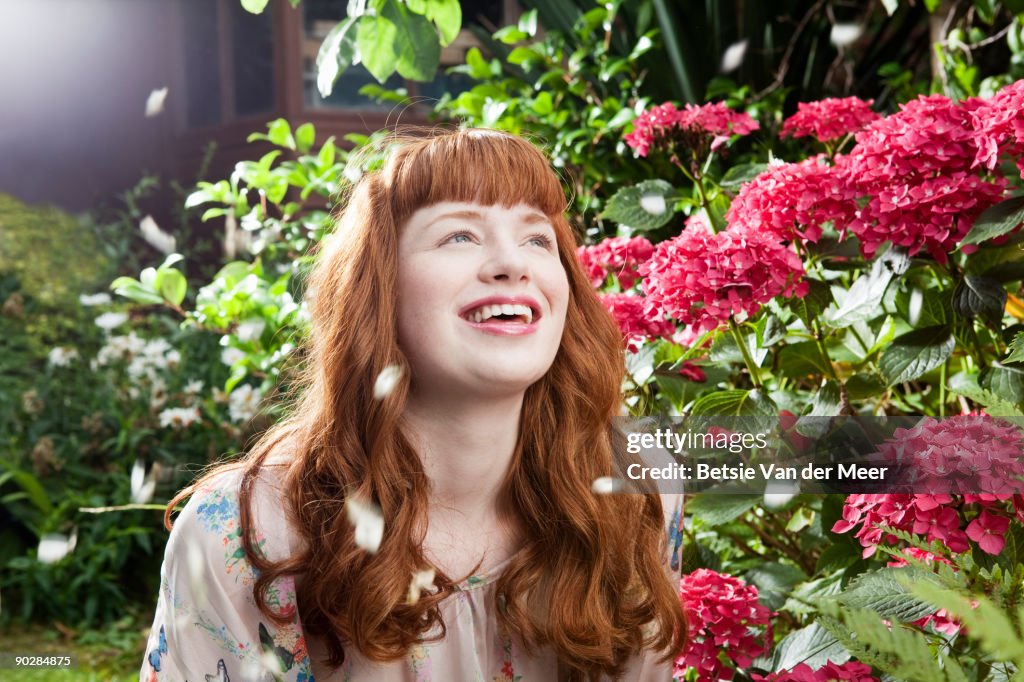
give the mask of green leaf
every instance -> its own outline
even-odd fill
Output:
[[[1009,355],[1005,358],[1004,362],[1020,362],[1024,361],[1024,331],[1017,333],[1013,340],[1008,344]]]
[[[731,390],[717,391],[703,396],[694,403],[692,414],[708,416],[766,416],[777,417],[778,410],[773,401],[766,395],[760,391],[755,389],[750,390],[730,389]]]
[[[829,372],[815,341],[803,341],[795,343],[788,344],[779,351],[778,360],[778,371],[781,375],[792,378],[800,378],[808,376],[824,376]]]
[[[955,340],[950,326],[936,326],[913,331],[896,338],[882,354],[878,362],[879,369],[890,386],[912,380],[939,366],[950,357],[955,347]]]
[[[402,5],[390,3],[385,6],[383,18],[390,21],[395,28],[395,35],[393,39],[393,49],[397,56],[396,68],[401,76],[408,79],[424,82],[432,80],[435,76],[440,59],[441,48],[437,32],[429,20],[424,16],[410,12]]]
[[[1008,294],[1002,284],[995,280],[985,277],[966,275],[957,285],[953,293],[952,304],[953,309],[959,316],[969,319],[979,316],[994,325],[999,325],[1002,320]]]
[[[652,230],[667,224],[673,218],[674,210],[672,205],[674,188],[668,182],[661,180],[647,180],[631,187],[626,187],[617,191],[608,202],[603,217],[641,231]]]
[[[295,132],[295,140],[298,151],[305,153],[311,149],[315,141],[315,129],[312,124],[307,122],[299,126]]]
[[[153,288],[145,286],[140,282],[128,277],[119,277],[111,284],[111,288],[116,294],[145,305],[158,305],[164,302],[163,297],[156,292]]]
[[[730,167],[726,172],[719,184],[723,188],[730,189],[737,188],[744,184],[753,180],[767,169],[769,165],[762,163],[750,163]]]
[[[834,636],[816,622],[808,626],[790,633],[774,647],[771,662],[771,670],[775,672],[790,670],[800,663],[805,663],[813,669],[819,668],[829,662],[840,664],[846,662],[850,655]]]
[[[748,571],[745,576],[748,583],[753,583],[758,589],[758,600],[773,610],[781,608],[794,586],[806,580],[806,575],[798,568],[789,564],[775,563],[764,563]]]
[[[427,0],[426,17],[435,24],[440,32],[442,45],[448,45],[457,37],[461,29],[462,21],[462,10],[459,0]]]
[[[909,265],[909,259],[901,252],[892,250],[879,257],[873,262],[871,271],[858,278],[847,291],[833,289],[836,299],[835,307],[829,309],[825,317],[833,326],[841,328],[847,327],[857,322],[873,318],[884,312],[881,304],[887,289],[894,276],[902,274]]]
[[[903,318],[913,327],[917,328],[948,324],[952,322],[951,292],[929,289],[914,288],[909,290],[901,290],[896,297],[896,307]]]
[[[686,511],[709,526],[717,526],[733,520],[742,515],[761,501],[763,495],[757,494],[716,494],[704,493],[688,499],[686,505]]]
[[[808,293],[802,297],[794,297],[787,300],[786,304],[801,320],[809,331],[812,327],[812,320],[819,318],[823,312],[833,301],[832,291],[828,284],[819,280],[807,279],[809,286]]]
[[[183,274],[179,271],[173,268],[167,267],[162,267],[158,269],[155,287],[162,297],[167,301],[176,306],[181,304],[187,292],[187,283]]]
[[[321,96],[325,98],[329,96],[339,75],[353,63],[356,51],[356,38],[357,30],[352,30],[359,20],[358,16],[350,16],[332,28],[321,45],[317,55],[317,86]]]
[[[933,581],[920,583],[908,583],[911,592],[930,603],[933,608],[942,608],[964,624],[970,639],[977,641],[982,649],[999,660],[1020,662],[1024,661],[1024,638],[1005,611],[994,604],[988,596],[977,594],[965,595],[937,585]]]
[[[273,144],[294,150],[296,145],[289,122],[282,118],[278,118],[270,124],[266,138]]]
[[[905,622],[910,622],[935,612],[935,608],[910,594],[902,579],[910,579],[923,582],[927,581],[936,582],[934,574],[910,567],[884,568],[861,575],[838,596],[839,603],[848,608],[863,608],[870,609],[883,617]]]
[[[999,363],[994,361],[991,366],[981,371],[979,379],[980,386],[993,394],[1018,406],[1024,403],[1024,369]]]
[[[363,65],[377,81],[383,83],[393,74],[397,66],[398,58],[395,48],[395,43],[398,31],[394,23],[385,17],[365,15],[359,18],[356,41]]]
[[[982,388],[979,382],[981,376],[959,372],[951,377],[948,382],[948,389],[954,393],[961,395],[980,404],[985,407],[988,414],[995,416],[1024,417],[1024,413],[1011,402],[987,389]]]
[[[247,11],[253,14],[261,14],[268,4],[269,0],[241,0],[242,7]]]
[[[975,221],[971,229],[960,243],[960,247],[972,244],[979,244],[987,240],[1009,233],[1024,221],[1024,197],[1015,197],[1003,201],[985,210]]]

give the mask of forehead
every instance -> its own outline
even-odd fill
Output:
[[[416,210],[406,222],[404,232],[408,233],[428,228],[435,224],[446,224],[451,221],[463,221],[485,225],[513,224],[528,225],[544,225],[551,226],[551,219],[538,208],[522,203],[511,206],[460,201],[444,201]]]

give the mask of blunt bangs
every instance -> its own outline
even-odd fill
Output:
[[[538,209],[550,217],[564,215],[567,205],[560,181],[543,153],[525,140],[502,132],[475,129],[409,142],[396,149],[382,172],[383,179],[392,189],[393,213],[396,224],[401,226],[416,210],[441,202],[468,202],[509,207],[522,203]]]

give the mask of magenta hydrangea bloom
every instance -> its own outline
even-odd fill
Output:
[[[819,101],[798,103],[798,112],[787,119],[783,124],[782,135],[796,137],[812,136],[822,142],[837,140],[849,134],[858,132],[881,117],[870,108],[873,100],[862,100],[856,97],[828,98]]]
[[[698,333],[716,329],[726,323],[730,317],[738,315],[754,316],[765,302],[777,296],[805,296],[807,289],[802,261],[794,251],[779,242],[774,235],[751,230],[731,229],[716,234],[700,229],[686,229],[679,236],[659,243],[652,257],[638,271],[647,279],[641,284],[647,295],[648,316],[656,315],[658,311],[691,327]]]
[[[972,112],[982,104],[977,99],[957,104],[943,95],[931,95],[902,105],[900,112],[878,120],[856,135],[857,145],[847,157],[841,157],[837,162],[859,194],[868,198],[849,228],[860,238],[864,256],[871,257],[886,240],[904,248],[912,255],[925,251],[941,262],[946,262],[948,253],[962,240],[979,214],[1002,198],[1006,183],[1002,177],[983,177],[974,166],[979,153],[978,138],[973,126]]]
[[[723,103],[711,103],[700,106],[686,104],[682,110],[676,108],[673,103],[669,102],[651,108],[638,116],[634,121],[634,130],[623,138],[642,157],[646,157],[652,147],[669,147],[676,144],[692,149],[701,148],[709,141],[711,149],[716,149],[733,135],[745,135],[759,128],[759,124],[746,113],[733,111]]]
[[[617,322],[622,333],[626,348],[631,352],[637,352],[643,341],[648,339],[653,340],[660,338],[670,339],[677,330],[673,324],[665,319],[646,315],[644,310],[645,302],[643,297],[630,294],[604,294],[599,296],[602,303],[609,311]]]
[[[637,271],[639,265],[648,259],[654,253],[654,247],[650,241],[643,237],[616,237],[606,239],[594,245],[582,246],[577,249],[577,255],[594,288],[600,287],[605,281],[609,273],[614,274],[623,290],[632,287],[639,278]]]
[[[1009,527],[1009,518],[991,512],[984,508],[975,519],[971,521],[966,530],[967,536],[978,544],[980,548],[988,554],[997,555],[1005,548],[1005,535]]]
[[[1005,87],[988,100],[983,102],[971,112],[977,134],[978,148],[975,163],[992,171],[996,166],[1000,152],[1005,150],[1015,159],[1022,178],[1024,178],[1024,79]]]
[[[816,670],[804,663],[800,663],[790,670],[777,672],[764,676],[757,674],[752,675],[751,679],[757,682],[831,682],[839,680],[854,682],[878,682],[878,678],[872,676],[871,667],[866,664],[854,661],[849,661],[842,664],[829,662],[820,668]]]
[[[690,668],[697,669],[697,679],[702,682],[732,679],[735,667],[748,667],[756,657],[765,653],[771,640],[770,609],[758,603],[758,590],[732,576],[707,569],[699,569],[681,578],[679,592],[689,626],[688,641],[682,653],[675,663],[675,674],[681,676]],[[767,628],[760,637],[753,629]]]
[[[929,541],[940,540],[953,552],[963,552],[969,548],[968,538],[961,528],[961,518],[956,508],[952,506],[953,498],[948,495],[897,494],[854,494],[848,496],[844,505],[842,518],[833,525],[832,532],[844,533],[860,526],[855,535],[864,549],[862,553],[864,558],[872,557],[880,543],[894,544],[898,541],[895,536],[885,533],[885,527],[923,535]]]
[[[819,241],[824,223],[831,223],[842,234],[856,215],[858,193],[839,170],[828,163],[823,155],[807,159],[799,163],[774,165],[743,186],[727,212],[726,219],[730,226],[770,232],[782,240],[800,239],[812,242]]]

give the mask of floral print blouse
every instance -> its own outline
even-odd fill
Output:
[[[514,639],[500,630],[494,610],[494,580],[504,568],[504,563],[469,579],[440,605],[448,635],[441,641],[416,645],[404,660],[381,664],[363,659],[357,650],[347,648],[345,664],[336,669],[325,667],[326,648],[321,641],[305,637],[297,609],[294,578],[277,579],[267,597],[275,612],[290,607],[295,617],[283,627],[272,622],[257,609],[252,592],[255,574],[242,549],[238,499],[240,472],[224,473],[195,492],[176,520],[165,550],[157,609],[140,674],[140,682],[250,682],[267,680],[282,682],[555,682],[558,678],[558,662],[550,650],[527,656]],[[292,554],[295,535],[284,514],[283,496],[277,484],[265,473],[254,487],[254,512],[260,548],[269,559],[278,560]],[[657,663],[655,655],[645,652],[631,661],[623,680],[657,681],[672,680],[671,663]],[[681,496],[664,496],[672,566],[677,570],[681,540]]]

